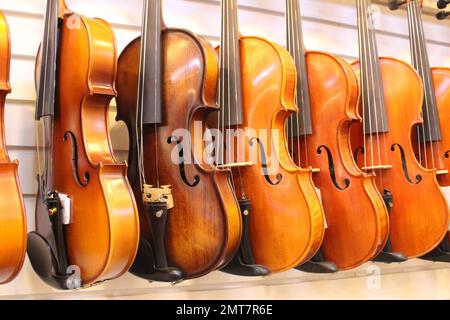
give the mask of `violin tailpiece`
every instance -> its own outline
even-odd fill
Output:
[[[150,185],[144,185],[143,190],[143,201],[147,204],[163,202],[166,203],[167,208],[168,210],[174,208],[174,202],[172,193],[171,188],[172,187],[168,185],[160,187],[161,188],[154,187]]]

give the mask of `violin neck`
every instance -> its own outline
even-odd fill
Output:
[[[218,102],[221,107],[221,124],[223,127],[240,125],[243,123],[242,94],[240,47],[238,23],[238,8],[236,0],[221,0],[221,6],[222,20],[221,27],[220,67],[219,88]]]
[[[54,116],[55,92],[56,68],[57,61],[58,39],[59,0],[47,0],[47,3],[45,17],[44,34],[40,49],[41,63],[41,69],[38,81],[38,88],[36,104],[36,120],[38,120],[45,116]]]
[[[425,93],[424,105],[422,110],[424,123],[422,127],[423,129],[422,139],[426,142],[441,141],[442,137],[441,129],[438,117],[438,112],[433,81],[432,78],[423,25],[421,13],[421,4],[418,0],[408,1],[407,7],[408,15],[408,22],[410,37],[410,43],[412,60],[412,64],[420,75],[423,81]]]
[[[140,65],[139,72],[137,106],[138,114],[142,114],[142,118],[143,124],[160,124],[162,121],[162,33],[163,29],[162,10],[162,0],[143,0],[143,9],[141,43]]]
[[[357,0],[358,24],[359,47],[360,53],[360,70],[361,100],[363,112],[364,129],[364,133],[368,135],[389,132],[389,127],[387,113],[384,97],[384,93],[378,51],[376,41],[374,19],[370,0]]]
[[[295,137],[313,134],[312,133],[312,127],[310,99],[306,63],[305,49],[303,36],[301,12],[299,0],[286,0],[286,13],[287,35],[287,47],[296,64],[297,72],[297,103],[299,107],[299,113],[296,113],[294,121],[290,121],[289,135]]]

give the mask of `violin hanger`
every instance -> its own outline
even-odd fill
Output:
[[[439,20],[443,20],[449,17],[450,15],[450,11],[441,11],[436,14],[436,18]]]
[[[447,234],[443,241],[432,251],[426,255],[421,257],[421,259],[430,261],[439,262],[450,262],[450,239],[448,234]]]
[[[32,266],[35,271],[43,281],[52,287],[63,290],[71,290],[80,288],[82,284],[79,274],[75,274],[75,270],[69,271],[65,240],[64,239],[64,226],[61,201],[58,194],[55,192],[52,199],[47,206],[50,216],[51,224],[51,228],[45,237],[37,232],[33,231],[28,234],[28,242],[27,253]],[[41,210],[47,211],[42,204],[37,204],[37,211],[42,212]],[[45,214],[44,212],[41,217]]]
[[[450,5],[450,0],[438,0],[437,3],[437,7],[440,9],[444,9],[446,8],[449,3]]]
[[[335,273],[339,271],[339,269],[336,265],[336,264],[332,262],[325,259],[321,250],[319,250],[313,258],[307,262],[295,268],[297,270],[309,273],[324,274],[326,274]]]
[[[388,2],[388,6],[390,10],[396,10],[401,6],[407,3],[407,1],[390,0]]]

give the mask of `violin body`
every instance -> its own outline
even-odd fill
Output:
[[[319,173],[314,174],[315,185],[321,190],[322,201],[328,225],[321,249],[325,259],[333,262],[342,270],[350,269],[358,266],[374,257],[383,247],[387,239],[389,227],[389,222],[387,212],[383,199],[376,186],[374,176],[363,173],[356,164],[353,157],[350,140],[350,129],[353,123],[362,121],[357,109],[359,90],[358,81],[350,65],[340,59],[328,54],[319,52],[306,52],[306,60],[310,97],[312,124],[314,129],[312,134],[300,139],[300,149],[297,148],[297,141],[289,144],[295,146],[291,152],[297,163],[301,163],[301,155],[308,154],[308,163],[302,163],[303,168],[307,165],[320,169]]]
[[[21,269],[23,264],[26,252],[26,243],[27,231],[26,214],[18,177],[18,161],[10,161],[6,148],[6,144],[4,130],[4,114],[6,95],[12,90],[9,83],[10,61],[11,57],[10,46],[10,38],[8,25],[5,16],[0,11],[0,195],[1,193],[0,203],[0,284],[13,280]]]
[[[435,90],[436,102],[438,110],[438,119],[441,128],[445,128],[450,118],[450,111],[447,109],[450,104],[450,68],[432,68],[432,76]],[[422,157],[422,161],[421,164],[426,167],[430,167],[432,163],[430,160],[428,163],[424,160],[433,158],[435,166],[438,170],[450,170],[450,132],[447,130],[442,130],[442,141],[434,141],[433,143],[419,144],[418,145],[427,156]],[[450,186],[450,174],[437,174],[438,181],[441,186]],[[417,139],[416,134],[412,137]]]
[[[250,237],[255,263],[266,266],[273,272],[279,272],[291,269],[308,260],[318,251],[324,235],[324,215],[318,194],[312,182],[312,170],[300,168],[294,164],[287,148],[285,129],[287,118],[298,110],[295,104],[296,78],[295,64],[287,51],[278,45],[258,37],[241,37],[240,42],[243,103],[243,115],[244,123],[239,129],[267,130],[267,138],[258,140],[253,137],[240,137],[239,145],[242,151],[258,153],[258,162],[251,166],[234,170],[234,179],[237,193],[246,195],[252,204],[250,219]],[[278,161],[279,166],[276,172],[265,171],[263,157],[267,159],[270,155],[277,160],[268,162],[268,167]]]
[[[135,201],[127,179],[127,165],[117,163],[114,157],[109,135],[108,120],[109,101],[116,95],[114,86],[117,64],[117,58],[115,38],[110,26],[106,21],[99,19],[91,19],[73,14],[65,14],[61,29],[61,41],[57,71],[56,100],[53,135],[53,155],[54,189],[69,196],[71,203],[71,223],[65,227],[65,239],[69,264],[80,267],[82,283],[86,286],[93,283],[118,277],[129,270],[137,251],[139,238],[139,223]],[[67,19],[78,19],[80,28],[73,28]],[[45,229],[44,222],[37,220],[37,231]],[[45,217],[45,213],[37,216]]]
[[[168,263],[181,269],[185,279],[200,277],[223,266],[233,257],[238,248],[241,236],[241,213],[230,182],[231,174],[230,170],[219,170],[201,161],[188,164],[187,159],[203,159],[203,132],[207,127],[199,128],[196,124],[202,123],[208,115],[218,110],[215,100],[218,72],[218,65],[214,50],[205,40],[185,30],[164,28],[162,37],[163,85],[162,105],[163,122],[155,126],[145,126],[143,130],[144,148],[144,165],[147,182],[155,186],[157,174],[162,185],[171,185],[175,205],[168,215],[166,245]],[[143,206],[141,186],[139,182],[136,143],[136,106],[141,38],[137,38],[126,47],[119,59],[117,86],[119,94],[117,101],[118,107],[117,119],[125,121],[130,134],[129,175],[140,211],[141,234],[150,241],[150,230]],[[183,129],[190,131],[192,140],[190,150],[185,149],[177,132]],[[182,155],[183,164],[173,163],[173,152],[178,156]]]
[[[436,247],[444,237],[448,228],[448,205],[439,187],[436,177],[436,171],[424,168],[418,162],[415,156],[411,139],[411,134],[414,127],[422,122],[421,109],[423,98],[423,85],[419,76],[413,68],[407,64],[398,60],[390,58],[380,58],[382,80],[390,130],[386,133],[381,133],[376,136],[372,136],[373,144],[385,146],[386,154],[381,155],[392,167],[378,171],[377,184],[382,182],[378,189],[384,188],[392,191],[394,204],[390,216],[390,238],[393,251],[402,253],[409,258],[418,257],[424,255]],[[362,126],[359,124],[352,127],[352,137],[353,151],[364,145],[363,140]],[[366,152],[378,157],[377,150],[367,150]],[[353,65],[359,77],[359,62]],[[363,166],[362,157],[358,157],[358,163]]]

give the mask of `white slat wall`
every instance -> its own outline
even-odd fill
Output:
[[[173,288],[164,284],[149,284],[130,275],[97,287],[75,293],[58,293],[43,284],[33,273],[28,260],[22,273],[13,283],[0,287],[0,297],[25,297],[34,298],[56,297],[69,298],[112,297],[177,298],[238,298],[236,291],[249,298],[344,298],[348,297],[375,298],[385,295],[395,297],[415,297],[413,293],[426,297],[450,297],[450,272],[446,265],[415,261],[399,266],[387,266],[369,264],[356,270],[329,276],[313,276],[294,271],[262,280],[234,277],[217,272],[198,280],[186,282]],[[6,138],[11,158],[20,160],[19,175],[26,203],[30,231],[34,228],[34,212],[36,185],[36,161],[34,125],[34,58],[42,36],[45,0],[0,0],[0,8],[6,15],[11,29],[12,47],[11,82],[13,92],[7,97],[6,112]],[[304,18],[305,42],[308,49],[331,52],[353,61],[358,56],[358,48],[354,0],[302,0],[302,11]],[[84,15],[102,17],[112,24],[116,35],[119,52],[140,33],[141,0],[67,0],[68,7]],[[218,44],[220,28],[220,10],[218,0],[165,0],[164,5],[165,22],[168,26],[186,28],[209,39],[214,44]],[[240,28],[243,35],[260,35],[285,45],[284,13],[285,7],[283,0],[240,0]],[[390,12],[381,0],[375,8],[380,54],[410,60],[406,11]],[[431,14],[434,1],[424,1],[429,7],[424,18],[431,65],[450,67],[450,20],[438,22]],[[127,134],[123,124],[114,122],[115,108],[111,108],[112,137],[118,159],[127,159]],[[378,290],[369,290],[366,285],[367,275],[374,273],[373,266],[381,268],[383,286]],[[414,290],[402,293],[391,285],[392,281],[407,286],[417,278],[423,279]],[[333,287],[338,285],[349,290],[338,295],[332,292]],[[424,290],[424,286],[434,286],[432,290]],[[446,285],[438,285],[442,279]]]

